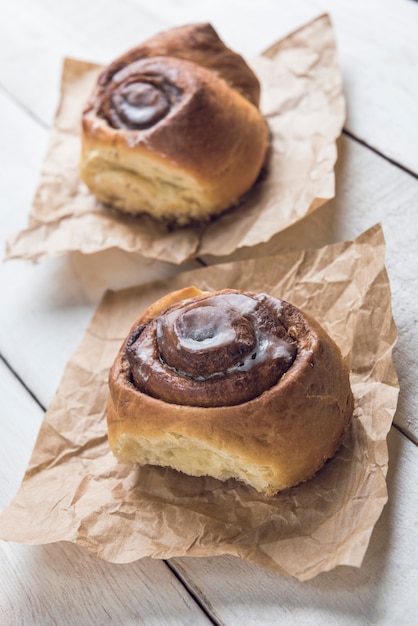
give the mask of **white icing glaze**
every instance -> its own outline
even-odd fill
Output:
[[[152,340],[148,337],[147,340],[141,342],[141,348],[140,352],[141,360],[141,364],[137,366],[137,373],[139,377],[145,382],[149,379],[149,373],[146,364],[151,362],[153,358],[154,350]]]
[[[253,312],[258,305],[258,301],[253,298],[248,296],[244,294],[239,294],[232,293],[228,294],[222,295],[216,297],[216,302],[228,308],[232,308],[236,311],[243,315],[248,315]]]
[[[216,297],[216,305],[217,309],[214,313],[215,320],[213,325],[207,324],[197,329],[195,335],[186,337],[177,331],[177,350],[186,349],[190,351],[198,351],[227,345],[236,339],[236,333],[230,324],[230,319],[226,312],[227,309],[233,309],[243,316],[251,315],[259,304],[267,300],[273,307],[279,318],[282,310],[282,302],[265,294],[260,294],[255,298],[242,294],[230,293]],[[266,359],[276,359],[283,358],[290,361],[292,355],[292,351],[288,343],[283,339],[267,335],[255,326],[256,342],[255,349],[237,364],[226,370],[226,374],[236,371],[248,371]],[[166,323],[176,325],[181,317],[185,312],[180,308],[166,315]],[[210,305],[205,305],[206,311],[206,322],[210,321],[210,310],[214,308]],[[157,336],[161,338],[161,325],[157,323]]]
[[[277,315],[278,319],[280,319],[282,312],[283,306],[282,301],[269,295],[265,293],[261,293],[256,296],[256,299],[261,303],[267,300],[269,301],[269,303],[274,309]]]
[[[251,354],[246,356],[243,361],[227,370],[227,373],[231,373],[235,371],[250,371],[255,366],[268,358],[274,359],[283,358],[287,360],[291,359],[292,353],[289,345],[285,340],[277,338],[273,339],[257,333],[257,345],[255,349]]]
[[[227,313],[227,309],[233,309],[241,315],[247,315],[254,311],[258,304],[255,300],[247,296],[240,294],[229,294],[216,297],[216,307],[209,305],[205,306],[207,319],[208,323],[197,331],[194,337],[187,337],[181,336],[181,332],[177,332],[178,340],[177,347],[180,351],[183,347],[189,350],[199,350],[220,347],[227,345],[236,339],[236,333],[230,324],[230,319]],[[178,310],[168,315],[173,317],[169,322],[177,324],[178,317],[185,312]],[[212,311],[214,321],[212,326],[210,320],[210,315]]]
[[[231,327],[222,330],[217,330],[215,335],[211,337],[207,337],[200,339],[181,337],[178,342],[177,348],[179,351],[183,347],[191,351],[196,351],[218,347],[228,344],[235,340],[236,334],[233,328]]]
[[[206,309],[206,324],[193,330],[193,336],[182,336],[177,332],[177,350],[200,351],[227,345],[236,339],[236,332],[230,324],[230,318],[226,311],[232,308],[242,315],[250,315],[260,303],[268,299],[269,304],[273,306],[279,317],[282,309],[282,304],[280,300],[274,299],[264,294],[260,294],[256,299],[242,294],[228,294],[216,297],[217,311],[213,314],[214,322],[210,325],[212,305],[203,305]],[[256,346],[252,352],[244,357],[240,362],[222,372],[212,374],[206,377],[195,376],[196,380],[205,380],[223,374],[227,374],[239,371],[249,371],[254,367],[267,359],[275,360],[281,358],[291,360],[293,352],[289,344],[283,339],[267,334],[255,325]],[[165,324],[176,326],[181,321],[183,314],[196,311],[191,306],[190,310],[177,309],[165,315]],[[151,337],[142,343],[139,352],[142,362],[151,362],[153,355],[153,347]],[[162,338],[162,321],[158,320],[156,326],[157,340]],[[163,369],[162,365],[158,359],[154,366],[158,371]],[[138,372],[146,381],[145,372],[140,372],[143,368],[139,365]],[[188,376],[183,372],[178,371],[179,375]]]
[[[136,125],[140,125],[148,123],[153,113],[153,106],[144,106],[140,108],[131,105],[124,100],[120,105],[121,109],[125,115],[132,123]]]

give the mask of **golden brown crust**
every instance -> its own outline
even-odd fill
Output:
[[[131,49],[110,64],[102,73],[99,79],[96,97],[100,97],[101,91],[115,73],[124,67],[140,59],[161,56],[173,57],[190,61],[215,72],[251,102],[258,107],[260,98],[260,85],[257,77],[242,57],[228,48],[222,41],[212,26],[208,22],[177,27],[157,34],[147,40],[140,45]]]
[[[130,213],[148,213],[160,219],[180,225],[208,219],[235,204],[254,184],[265,161],[268,148],[268,131],[266,123],[258,109],[259,81],[241,57],[227,48],[209,25],[195,25],[172,30],[156,36],[114,61],[101,75],[82,117],[82,151],[80,169],[83,180],[100,200]]]
[[[270,495],[308,479],[320,469],[327,459],[332,457],[340,445],[353,411],[353,401],[347,368],[335,343],[317,322],[288,303],[282,301],[281,318],[289,334],[299,344],[296,357],[284,375],[268,389],[251,400],[230,406],[205,407],[173,404],[143,393],[133,383],[131,366],[126,354],[127,345],[138,337],[138,331],[165,307],[188,298],[190,291],[180,291],[166,297],[161,306],[158,302],[137,321],[117,356],[109,377],[110,395],[107,416],[110,447],[121,461],[167,465],[193,475],[211,475],[222,480],[235,477]],[[220,294],[237,292],[225,289]]]

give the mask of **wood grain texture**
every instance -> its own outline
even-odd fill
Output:
[[[207,625],[211,622],[163,561],[144,559],[133,564],[121,566],[99,561],[72,544],[59,543],[45,546],[21,546],[14,544],[0,544],[0,574],[2,581],[0,588],[0,623],[4,626],[13,626],[17,624],[51,626],[78,626],[86,624],[90,626],[137,625],[186,626]]]
[[[10,501],[19,487],[29,460],[43,417],[44,412],[22,385],[2,360],[0,360],[0,395],[2,399],[2,407],[0,413],[0,431],[5,445],[1,457],[0,506],[1,512]]]

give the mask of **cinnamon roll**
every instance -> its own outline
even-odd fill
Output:
[[[267,294],[229,290],[210,293],[191,287],[170,294],[155,303],[135,323],[117,355],[109,376],[110,394],[107,413],[109,445],[117,459],[124,463],[151,464],[170,467],[190,475],[208,475],[224,481],[231,478],[237,479],[268,495],[298,484],[313,476],[339,448],[353,411],[353,400],[347,367],[335,342],[315,320],[287,301],[277,299]]]
[[[82,148],[80,170],[82,179],[98,199],[123,211],[134,214],[146,213],[171,224],[180,226],[207,220],[236,204],[255,182],[265,161],[268,148],[268,128],[259,110],[260,83],[242,57],[227,48],[210,24],[197,24],[173,29],[155,36],[118,58],[103,71],[82,116]]]

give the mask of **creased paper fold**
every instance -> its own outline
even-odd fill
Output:
[[[341,564],[360,566],[373,529],[387,500],[386,477],[388,458],[386,438],[397,405],[398,383],[391,356],[398,335],[392,317],[390,288],[384,262],[385,246],[382,228],[377,225],[353,241],[269,258],[224,264],[187,272],[169,280],[116,292],[108,292],[100,303],[78,350],[68,362],[61,384],[45,416],[30,463],[18,493],[0,518],[0,539],[37,545],[63,540],[78,543],[103,559],[124,564],[142,557],[207,556],[231,554],[303,581]],[[338,343],[350,367],[355,406],[352,426],[338,454],[311,481],[268,498],[233,480],[223,483],[214,479],[192,477],[167,469],[150,466],[135,470],[117,463],[108,449],[105,418],[108,371],[125,336],[140,312],[165,293],[192,284],[209,291],[228,287],[268,292],[291,302],[314,315]]]

